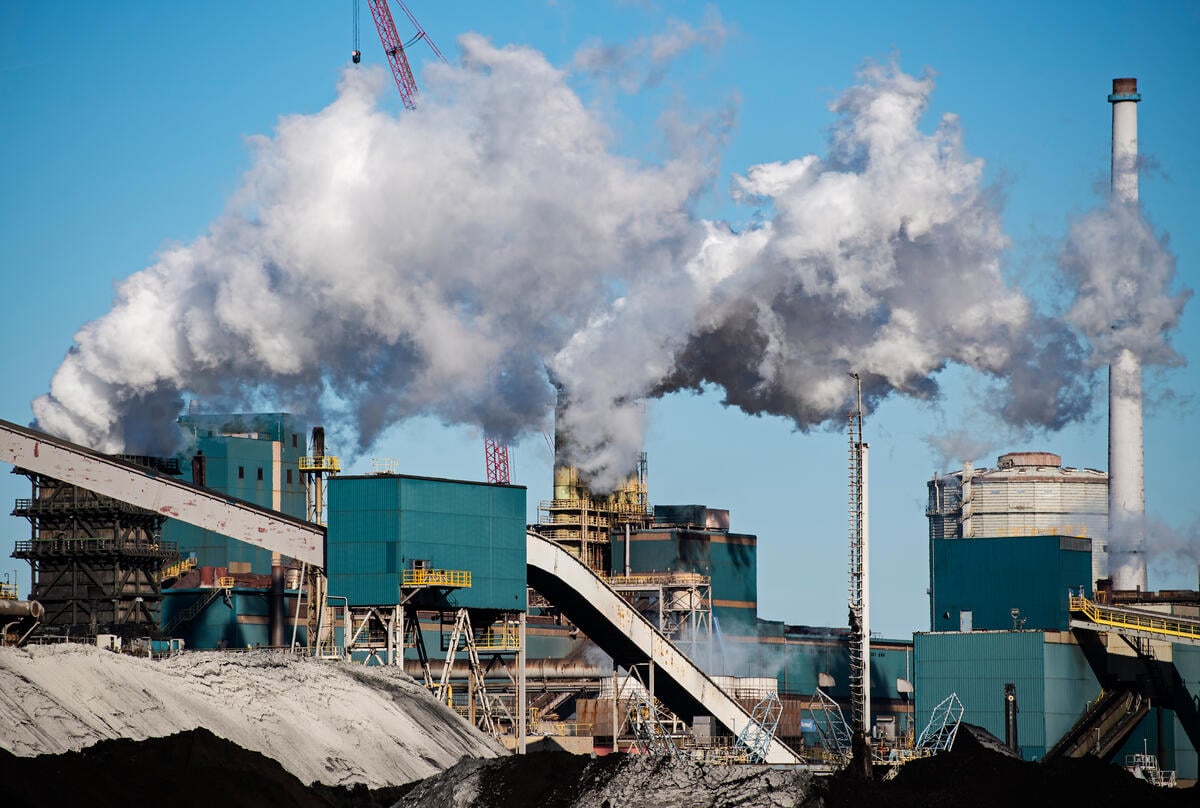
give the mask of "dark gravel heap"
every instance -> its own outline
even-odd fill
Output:
[[[323,785],[306,786],[274,760],[220,738],[203,728],[137,742],[125,739],[104,741],[78,752],[24,758],[0,748],[0,779],[4,806],[55,806],[82,805],[92,808],[128,808],[140,805],[168,805],[175,807],[262,808],[266,806],[295,806],[299,808],[328,808],[390,806],[406,792],[409,786],[373,791],[361,786],[354,790]]]
[[[799,808],[884,808],[1017,807],[1050,804],[1097,806],[1188,806],[1200,804],[1197,789],[1155,789],[1117,767],[1092,759],[1065,760],[1050,764],[1025,763],[988,748],[968,732],[960,732],[952,752],[906,765],[892,782],[866,781],[845,772],[832,778],[811,778],[804,773],[755,767],[715,767],[622,755],[594,758],[556,751],[485,760],[465,758],[444,773],[407,786],[375,790],[303,784],[274,761],[200,729],[140,742],[121,740],[103,742],[80,752],[21,759],[0,748],[0,771],[5,805],[85,805],[91,808],[160,804],[178,807],[260,808],[264,806],[297,806],[301,808],[379,808],[395,805],[405,808],[716,808],[779,806]]]
[[[1036,805],[1093,806],[1192,806],[1200,804],[1200,793],[1195,789],[1161,789],[1143,782],[1119,767],[1091,758],[1061,760],[1047,764],[1025,762],[985,747],[969,732],[960,731],[950,753],[907,763],[892,782],[865,782],[844,773],[829,780],[824,796],[824,808],[856,808],[871,804],[893,808],[960,808],[1022,808]]]

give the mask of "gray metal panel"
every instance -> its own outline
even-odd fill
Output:
[[[202,489],[33,430],[0,419],[0,460],[236,539],[318,566],[323,566],[324,531],[321,527]]]

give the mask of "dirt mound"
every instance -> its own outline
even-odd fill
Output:
[[[396,667],[372,667],[324,662],[271,651],[240,653],[192,652],[164,660],[143,659],[80,645],[0,649],[0,742],[0,748],[25,757],[72,752],[104,740],[153,738],[202,727],[240,747],[259,752],[279,762],[302,782],[318,781],[335,786],[364,785],[373,788],[400,785],[437,774],[464,756],[483,757],[508,754],[498,744],[481,734]]]
[[[131,805],[160,803],[185,808],[220,805],[224,808],[260,808],[279,804],[304,808],[338,808],[388,806],[401,796],[408,787],[382,789],[372,792],[365,787],[347,788],[304,784],[274,760],[217,737],[204,728],[141,741],[123,739],[103,741],[80,751],[27,758],[0,749],[0,782],[4,783],[5,805],[84,805],[94,808],[127,808]]]

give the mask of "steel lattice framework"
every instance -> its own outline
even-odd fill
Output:
[[[488,483],[510,484],[510,469],[508,445],[491,437],[485,437],[485,464]]]
[[[415,109],[418,90],[415,79],[405,53],[405,48],[418,40],[424,40],[443,63],[446,59],[402,0],[395,0],[415,28],[417,33],[406,45],[400,37],[387,0],[368,0],[368,5],[391,70],[405,107],[410,110]]]

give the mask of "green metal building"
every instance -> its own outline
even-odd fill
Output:
[[[287,413],[263,413],[259,414],[188,414],[178,420],[187,439],[179,456],[183,479],[193,483],[193,459],[199,451],[204,459],[205,486],[221,493],[300,518],[307,518],[304,486],[298,468],[298,462],[307,452],[305,426],[294,416]],[[163,530],[164,539],[177,542],[182,554],[195,553],[200,566],[228,567],[231,571],[270,573],[271,552],[173,519],[168,521]]]
[[[436,569],[469,571],[472,576],[472,587],[453,590],[447,597],[445,606],[519,611],[525,609],[526,555],[526,489],[522,487],[389,474],[332,477],[328,483],[327,569],[330,595],[347,597],[353,606],[378,606],[399,603],[403,572],[421,566]]]
[[[1068,591],[1082,588],[1087,596],[1091,596],[1092,549],[1090,539],[1053,535],[993,538],[931,538],[931,626],[933,631],[1007,630],[1024,628],[1061,631],[1069,628]]]
[[[631,529],[628,555],[632,574],[660,572],[686,572],[710,576],[713,607],[713,616],[717,631],[725,638],[755,638],[757,634],[757,536],[750,534],[729,532],[728,511],[696,505],[654,507],[654,523],[650,528]],[[615,531],[612,540],[612,574],[623,574],[626,553],[624,532]]]

